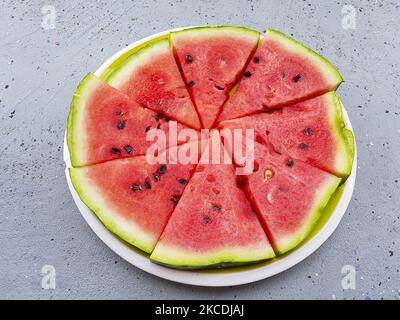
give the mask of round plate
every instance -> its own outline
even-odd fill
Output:
[[[194,285],[214,287],[229,286],[245,284],[267,278],[286,270],[295,265],[310,255],[324,243],[337,227],[345,212],[351,199],[355,183],[357,163],[357,153],[355,148],[354,160],[351,174],[343,186],[340,194],[336,195],[336,202],[330,205],[332,209],[328,216],[317,229],[311,237],[301,245],[284,255],[266,262],[256,264],[245,267],[224,269],[220,270],[198,271],[177,270],[155,264],[150,261],[148,257],[117,237],[106,228],[95,215],[81,200],[72,185],[68,171],[71,166],[69,152],[65,137],[64,142],[64,160],[66,164],[66,177],[70,191],[77,206],[82,215],[91,228],[103,242],[117,254],[135,266],[147,272],[165,279],[171,280],[176,282]],[[187,28],[179,28],[158,33],[135,42],[121,50],[106,61],[94,74],[99,76],[117,59],[134,48],[151,40],[167,34],[173,31],[181,30]],[[342,105],[343,111],[343,117],[347,128],[353,131],[347,112]]]

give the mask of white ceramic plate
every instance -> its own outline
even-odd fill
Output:
[[[329,218],[312,238],[296,249],[283,256],[266,263],[260,263],[247,267],[227,269],[220,271],[197,271],[177,270],[158,265],[151,262],[148,257],[142,254],[107,230],[103,224],[98,220],[96,216],[80,199],[72,185],[68,172],[68,167],[71,167],[69,152],[65,138],[64,140],[64,160],[66,164],[66,176],[69,188],[77,207],[88,224],[103,242],[117,254],[135,266],[147,272],[165,279],[187,284],[214,287],[229,286],[245,284],[267,278],[286,270],[295,265],[310,255],[324,243],[337,227],[345,212],[351,199],[355,183],[357,163],[357,153],[355,148],[355,153],[353,166],[351,174],[344,185],[344,188],[339,200]],[[100,76],[107,68],[114,61],[127,52],[144,43],[173,31],[180,30],[184,28],[179,28],[158,33],[135,42],[121,50],[106,61],[94,74]],[[353,131],[348,115],[343,107],[343,117],[347,127]]]

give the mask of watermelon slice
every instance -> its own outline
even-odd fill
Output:
[[[261,45],[257,50],[244,75],[234,95],[226,103],[218,121],[236,118],[255,113],[263,110],[285,106],[334,90],[339,86],[343,79],[334,66],[321,56],[292,39],[277,31],[269,29]]]
[[[172,119],[177,120],[188,126],[198,129],[201,127],[198,115],[183,81],[174,58],[168,39],[162,39],[162,40],[151,43],[129,57],[107,77],[106,81],[112,86],[124,92],[137,103],[143,107],[149,108],[157,112],[161,112]]]
[[[166,147],[168,147],[170,126],[169,119],[160,113],[141,107],[124,94],[101,80],[90,72],[81,82],[75,92],[68,121],[67,134],[67,140],[72,166],[77,167],[94,164],[110,160],[146,154],[150,146],[154,144],[153,140],[146,141],[146,136],[151,129],[159,129],[166,134]],[[177,136],[189,128],[179,123],[174,123],[172,128],[176,128]],[[183,141],[179,140],[175,143],[180,144],[187,141],[185,137]],[[201,135],[196,132],[197,140]]]
[[[250,57],[254,52],[260,37],[259,33],[253,30],[241,27],[199,27],[171,33],[171,39],[178,62],[183,72],[184,78],[193,98],[200,116],[202,124],[206,128],[211,128],[220,112],[220,110],[235,82],[239,79]]]
[[[275,256],[274,252],[269,243],[261,225],[242,191],[238,186],[233,165],[229,164],[201,164],[206,162],[205,157],[209,158],[209,148],[206,148],[193,176],[183,194],[150,258],[155,262],[171,266],[183,268],[194,268],[246,263],[267,259]]]
[[[93,164],[115,159],[145,154],[154,141],[146,141],[147,132],[151,129],[158,128],[166,134],[168,148],[169,126],[168,120],[161,114],[142,107],[129,99],[126,95],[110,86],[95,76],[90,72],[81,82],[74,94],[68,121],[67,134],[67,141],[69,148],[72,165],[75,167]],[[185,127],[177,122],[176,126],[178,135]],[[175,146],[172,143],[169,147]]]
[[[263,113],[232,120],[225,121],[220,124],[220,128],[239,129],[254,129],[256,140],[260,142],[270,142],[278,153],[286,154],[339,176],[346,177],[350,174],[354,155],[354,140],[352,132],[345,127],[342,117],[342,109],[339,97],[333,91],[323,95],[271,113]]]
[[[319,218],[322,210],[340,183],[341,179],[329,173],[287,156],[278,154],[268,147],[255,142],[254,155],[254,173],[244,177],[245,181],[245,190],[254,207],[259,215],[260,220],[276,253],[281,254],[286,252],[295,247],[304,240],[312,230]]]
[[[85,167],[69,169],[71,180],[82,201],[93,211],[108,229],[124,240],[146,252],[152,251],[189,179],[196,164],[169,164],[161,165],[157,163],[152,164],[147,161],[146,156],[138,156],[130,158],[116,160]],[[173,148],[164,152],[171,152],[174,148],[178,152],[188,144]],[[198,156],[193,162],[197,162]]]

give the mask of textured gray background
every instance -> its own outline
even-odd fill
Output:
[[[399,76],[400,4],[396,1],[351,1],[356,10],[356,30],[344,30],[341,26],[343,1],[231,1],[231,6],[224,1],[47,1],[0,1],[0,24],[0,232],[0,298],[68,298],[151,298],[253,298],[398,299],[400,286],[399,193],[400,133]],[[66,184],[62,154],[63,137],[70,101],[76,85],[88,71],[93,71],[109,57],[127,44],[153,33],[174,27],[204,24],[244,25],[262,31],[268,27],[274,27],[293,36],[326,56],[338,66],[346,81],[338,91],[351,117],[357,138],[359,162],[358,176],[354,197],[342,222],[332,237],[312,256],[288,271],[269,279],[252,284],[231,288],[212,289],[182,285],[159,279],[132,266],[118,257],[97,238],[77,211]],[[343,290],[341,286],[341,267],[347,264],[355,265],[357,272],[357,290]],[[53,265],[58,273],[56,290],[41,289],[41,267],[48,264]],[[54,5],[57,11],[56,29],[43,30],[41,7],[46,4]]]

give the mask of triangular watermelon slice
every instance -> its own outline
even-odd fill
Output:
[[[339,176],[346,177],[350,174],[354,155],[354,140],[352,132],[345,127],[342,117],[342,109],[339,97],[333,91],[312,99],[301,102],[289,108],[284,108],[271,113],[262,113],[237,119],[220,122],[220,127],[226,129],[254,129],[255,138],[259,142],[270,142],[278,153],[286,154]]]
[[[124,240],[146,252],[152,251],[185,187],[198,160],[198,155],[192,154],[193,160],[188,164],[153,164],[148,161],[145,156],[141,156],[111,161],[86,167],[69,169],[71,180],[82,201],[93,211],[108,229]],[[168,158],[171,154],[171,149],[179,152],[180,148],[186,148],[188,144],[166,150]]]
[[[171,33],[171,39],[178,62],[183,72],[183,75],[189,90],[193,97],[203,125],[206,128],[211,128],[220,112],[221,108],[233,86],[242,74],[249,59],[256,49],[260,36],[259,32],[242,27],[199,27]]]
[[[129,57],[114,71],[107,77],[106,81],[112,86],[119,89],[125,93],[141,106],[149,108],[157,112],[161,112],[172,119],[179,121],[188,126],[198,129],[201,127],[197,113],[179,71],[167,38],[151,43]]]
[[[98,163],[110,160],[145,154],[154,141],[146,141],[146,135],[149,130],[158,128],[165,133],[168,148],[169,126],[168,119],[163,115],[140,106],[124,94],[90,73],[81,81],[74,94],[67,126],[67,139],[72,165],[76,167]],[[174,123],[178,133],[186,127],[178,123]]]
[[[242,191],[238,186],[234,168],[232,164],[204,164],[210,155],[209,148],[206,148],[198,166],[173,213],[163,233],[150,258],[155,262],[180,268],[194,268],[246,263],[267,259],[275,256],[261,225]]]
[[[314,227],[320,216],[322,210],[340,183],[341,179],[329,173],[287,156],[275,153],[271,148],[255,143],[254,154],[254,173],[244,177],[245,181],[245,191],[257,212],[270,241],[276,253],[281,254],[295,247],[304,240]]]
[[[269,28],[261,45],[257,50],[232,98],[227,101],[219,118],[219,122],[224,120],[237,118],[264,110],[285,106],[334,90],[339,86],[343,79],[333,65],[321,56],[296,41],[277,31]]]

